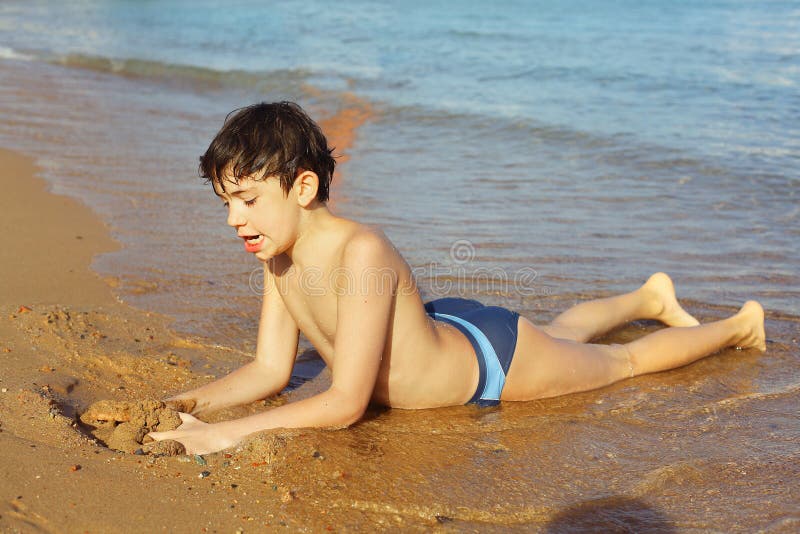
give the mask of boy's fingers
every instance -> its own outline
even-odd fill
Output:
[[[195,408],[196,404],[196,399],[170,399],[165,401],[165,404],[169,407],[179,412],[189,413]]]
[[[186,448],[180,441],[169,439],[164,439],[160,441],[154,441],[142,446],[142,451],[148,454],[153,454],[169,456],[175,456],[185,454],[187,453]]]
[[[187,413],[179,412],[179,414],[178,414],[182,421],[182,423],[187,423],[200,421],[198,419],[191,415]]]
[[[173,439],[171,435],[175,434],[175,431],[166,431],[162,432],[151,432],[146,435],[151,438],[155,441],[161,441],[167,439]]]
[[[175,439],[183,433],[176,429],[177,430],[163,431],[158,432],[156,431],[152,431],[145,435],[156,441],[161,441],[171,439]],[[178,429],[182,427],[184,423],[199,422],[199,420],[189,414],[178,412],[182,422]]]
[[[146,443],[142,444],[141,450],[142,449],[145,453],[149,452],[154,448],[156,443],[158,443],[158,441],[153,441]]]

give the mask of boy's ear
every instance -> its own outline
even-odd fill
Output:
[[[307,170],[302,170],[295,179],[293,187],[295,190],[299,204],[303,207],[308,207],[316,198],[319,185],[319,178],[315,172]]]

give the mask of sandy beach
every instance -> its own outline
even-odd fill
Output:
[[[96,445],[76,427],[75,414],[95,398],[159,397],[176,382],[204,379],[187,368],[186,347],[164,327],[164,320],[119,304],[104,281],[88,269],[93,254],[115,248],[102,222],[76,201],[49,193],[29,159],[5,150],[0,152],[3,189],[2,208],[3,250],[2,273],[2,319],[0,323],[0,356],[3,362],[0,402],[0,442],[3,447],[0,528],[4,532],[85,532],[156,531],[183,521],[197,526],[230,524],[231,518],[204,519],[209,508],[196,499],[186,500],[187,486],[195,482],[193,463],[158,467],[132,455],[122,455]],[[172,482],[180,475],[188,484]]]
[[[785,452],[795,446],[797,390],[789,383],[783,391],[759,392],[759,384],[777,376],[797,358],[796,318],[772,316],[768,322],[770,344],[767,354],[728,351],[683,369],[630,381],[592,393],[481,410],[471,406],[414,412],[372,410],[361,424],[343,431],[309,430],[267,433],[252,438],[236,449],[201,458],[140,456],[113,451],[94,441],[75,419],[90,403],[100,399],[131,400],[162,397],[211,379],[210,362],[222,370],[241,364],[247,357],[223,347],[212,347],[170,332],[167,318],[117,302],[110,287],[88,268],[93,255],[116,247],[102,222],[75,200],[49,193],[32,160],[4,149],[0,154],[2,252],[0,330],[1,383],[0,410],[0,531],[7,532],[258,532],[277,527],[315,532],[392,530],[553,531],[575,526],[601,528],[624,524],[638,530],[765,529],[785,533],[797,528],[795,482],[800,474],[800,463]],[[286,400],[281,398],[216,415],[214,419],[242,415]],[[655,326],[638,323],[614,336],[624,340]],[[741,406],[755,406],[767,415],[758,421],[741,414]],[[727,314],[730,310],[706,307],[698,311],[703,320]],[[324,375],[292,394],[303,395],[326,384]],[[676,391],[692,399],[682,408],[671,403]],[[741,512],[734,518],[728,513],[733,503]],[[554,297],[548,302],[555,308],[564,304]],[[726,449],[708,446],[724,440]]]

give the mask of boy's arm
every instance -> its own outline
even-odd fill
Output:
[[[184,444],[188,453],[202,454],[217,451],[235,444],[248,435],[265,429],[303,427],[342,427],[356,422],[364,413],[372,395],[380,366],[392,313],[393,297],[397,282],[396,274],[385,264],[388,253],[387,244],[379,237],[369,233],[354,238],[347,246],[343,263],[344,273],[354,284],[344,288],[338,298],[334,356],[331,387],[321,394],[237,420],[207,424],[187,415],[182,416],[183,424],[175,431],[156,433],[153,437],[160,439],[174,439]]]
[[[244,404],[265,398],[283,390],[289,382],[298,346],[299,331],[276,288],[274,277],[265,265],[264,272],[264,290],[260,316],[255,359],[227,375],[201,387],[172,397],[166,401],[174,401],[179,406],[194,406],[184,410],[196,415],[231,406]]]

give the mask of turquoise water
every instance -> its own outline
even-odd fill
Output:
[[[293,72],[313,84],[333,88],[347,88],[396,108],[410,107],[532,123],[600,136],[628,136],[637,143],[649,142],[715,157],[731,158],[764,170],[784,172],[799,148],[797,131],[800,33],[800,6],[795,2],[640,2],[506,2],[492,10],[477,2],[348,2],[333,10],[326,2],[205,2],[83,2],[55,3],[3,2],[0,41],[13,50],[38,54],[79,54],[99,58],[143,60],[165,65],[188,65],[225,75],[230,71],[258,73]]]
[[[371,102],[375,116],[361,128],[334,192],[337,212],[383,228],[417,270],[426,294],[468,292],[536,315],[541,296],[595,294],[632,288],[655,269],[673,273],[683,298],[733,307],[754,296],[774,311],[799,314],[798,194],[800,151],[800,6],[795,2],[505,2],[492,9],[479,2],[343,2],[334,7],[320,1],[250,2],[6,2],[0,4],[0,141],[37,156],[54,188],[81,198],[104,217],[126,248],[96,260],[97,270],[120,279],[123,299],[176,316],[178,328],[213,336],[240,327],[249,339],[256,302],[247,282],[255,265],[238,247],[215,200],[194,176],[197,159],[229,110],[258,100],[295,99],[321,115],[340,106],[345,92]],[[500,288],[478,283],[487,268],[504,280]],[[465,240],[467,257],[456,261],[454,251]],[[523,269],[534,269],[534,279],[514,278]],[[441,277],[457,282],[442,290]]]

